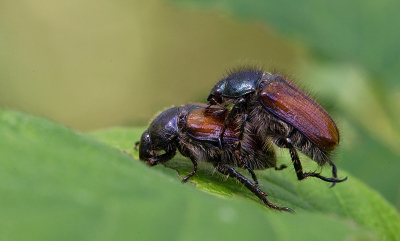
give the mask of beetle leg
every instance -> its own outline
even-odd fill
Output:
[[[347,180],[347,177],[343,178],[344,179],[339,179],[335,177],[331,178],[329,178],[322,176],[318,173],[312,172],[308,173],[304,173],[305,178],[309,176],[316,177],[322,180],[327,182],[331,182],[333,184],[329,187],[334,187],[336,183],[342,182]]]
[[[171,149],[173,150],[167,151],[163,154],[155,157],[150,157],[148,158],[148,162],[145,163],[150,166],[154,166],[160,164],[161,162],[161,164],[166,162],[173,158],[176,154],[176,149]]]
[[[194,170],[187,175],[187,176],[182,179],[182,181],[183,183],[188,181],[190,177],[191,178],[194,174],[195,175],[197,171],[197,160],[196,162],[195,158],[192,157],[190,158],[193,164],[194,169],[192,169]]]
[[[335,166],[332,162],[331,164],[332,168],[332,174],[335,179],[337,179],[337,171],[336,164]],[[332,183],[331,187],[334,187],[337,182],[341,182],[347,180],[347,177],[346,177],[342,179],[340,179],[337,181]]]
[[[220,110],[215,111],[214,110],[213,115],[216,116],[220,115],[226,112],[227,110],[227,108],[223,105],[218,102],[218,101],[213,98],[211,98],[207,107],[205,108],[208,108],[212,106],[212,105],[216,105],[220,107],[222,109]]]
[[[342,182],[347,180],[347,177],[346,177],[342,179],[338,179],[337,176],[337,169],[335,165],[334,164],[330,164],[332,165],[332,172],[333,178],[327,178],[317,173],[313,172],[308,173],[304,173],[305,177],[310,176],[316,177],[327,182],[331,182],[333,184],[330,187],[332,188],[333,187],[337,184],[336,183]]]
[[[248,170],[251,175],[254,182],[257,187],[258,185],[258,181],[256,176],[254,172],[247,164],[243,157],[239,152],[241,151],[237,150],[236,149],[235,154],[239,156],[241,162],[242,168]]]
[[[242,108],[246,103],[246,101],[244,98],[240,98],[234,105],[232,108],[232,109],[226,118],[222,129],[218,139],[220,149],[222,149],[223,137],[226,129],[231,120],[239,113]],[[243,121],[241,125],[239,138],[239,142],[243,139],[244,125],[247,119],[247,112],[244,117]]]
[[[302,165],[300,161],[299,157],[295,148],[294,147],[290,138],[279,137],[274,140],[274,143],[280,147],[288,148],[291,157],[292,163],[294,167],[297,177],[298,180],[302,180],[306,178],[305,177],[303,171]],[[275,167],[275,170],[281,170],[287,167],[285,166],[287,165],[282,165],[278,168],[279,167]]]
[[[138,142],[135,142],[134,149],[136,151],[138,151],[138,147],[140,143],[140,141],[136,141]]]
[[[231,177],[235,178],[240,182],[261,200],[265,203],[264,204],[273,209],[280,210],[278,211],[283,211],[294,212],[293,210],[287,207],[281,207],[273,204],[269,202],[266,198],[267,194],[257,187],[257,186],[244,176],[238,172],[232,167],[226,164],[221,164],[217,163],[219,164],[214,164],[216,170],[225,175],[229,175]]]
[[[299,157],[295,148],[292,146],[291,141],[288,137],[287,139],[287,148],[289,148],[289,152],[291,156],[293,167],[294,165],[295,170],[298,180],[302,180],[306,178],[305,177],[303,171],[302,165],[300,161]]]
[[[242,167],[243,168],[249,171],[256,186],[257,185],[258,187],[258,181],[256,176],[254,172],[251,167],[249,167],[243,157],[242,152],[241,144],[243,139],[244,133],[244,127],[247,120],[247,114],[244,114],[243,120],[241,124],[240,133],[237,148],[235,151],[235,153],[240,159]]]
[[[343,179],[338,179],[337,176],[337,170],[336,166],[332,163],[331,162],[332,168],[332,173],[333,177],[332,178],[328,178],[323,176],[318,173],[312,172],[303,173],[303,171],[301,163],[296,150],[293,146],[291,140],[288,138],[286,138],[286,146],[289,150],[291,156],[292,162],[294,166],[298,180],[303,180],[308,177],[315,177],[327,182],[331,182],[332,183],[331,187],[335,186],[336,183],[341,182],[347,180],[347,177]]]

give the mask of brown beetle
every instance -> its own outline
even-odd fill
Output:
[[[257,69],[246,69],[231,73],[216,84],[207,99],[211,108],[220,107],[213,115],[219,115],[224,113],[229,105],[233,106],[225,122],[224,127],[237,115],[245,115],[242,129],[248,128],[250,133],[258,133],[259,137],[270,140],[281,148],[288,148],[291,156],[298,180],[302,180],[310,176],[316,177],[332,183],[331,188],[337,183],[347,180],[347,177],[343,179],[337,179],[337,169],[330,156],[331,152],[339,145],[339,131],[334,121],[322,107],[289,80],[277,74],[273,74]],[[332,178],[328,178],[314,172],[304,173],[296,149],[300,151],[322,166],[328,163],[332,168]],[[220,137],[223,143],[224,128]]]
[[[148,128],[142,135],[139,146],[139,158],[151,166],[166,162],[173,158],[176,154],[177,149],[182,155],[191,159],[194,167],[193,171],[183,178],[183,183],[196,174],[198,161],[204,161],[211,162],[217,171],[230,177],[235,178],[245,186],[268,206],[277,210],[293,212],[290,208],[277,206],[269,202],[266,198],[267,195],[257,186],[257,179],[253,169],[264,169],[273,167],[277,170],[284,169],[286,165],[276,166],[276,159],[275,152],[270,142],[260,138],[253,133],[249,133],[245,130],[241,130],[242,116],[238,115],[234,116],[228,124],[224,126],[228,111],[219,115],[213,115],[215,110],[204,105],[189,105],[174,107],[163,112],[152,121]],[[238,166],[243,167],[251,173],[254,183],[238,172],[233,168]],[[220,136],[224,127],[223,141],[219,143]],[[242,139],[241,143],[238,139]]]

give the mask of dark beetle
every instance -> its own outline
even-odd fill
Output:
[[[205,161],[213,163],[214,167],[221,173],[237,179],[267,205],[271,208],[279,210],[293,212],[290,208],[277,206],[269,202],[266,198],[267,194],[258,188],[256,175],[254,174],[253,169],[264,169],[274,167],[277,171],[287,166],[276,167],[276,159],[275,152],[270,142],[246,131],[241,130],[242,116],[239,114],[233,117],[229,123],[225,125],[225,120],[230,111],[226,111],[218,115],[214,115],[215,110],[204,105],[197,105],[191,104],[183,106],[174,107],[163,112],[152,121],[148,128],[142,135],[139,148],[139,157],[149,165],[153,166],[158,164],[167,162],[176,155],[176,149],[184,156],[190,158],[194,166],[194,170],[181,180],[185,182],[197,172],[197,161]],[[252,182],[233,168],[238,166],[243,167],[250,172],[255,183]],[[223,141],[219,143],[221,132],[224,126]],[[244,132],[246,136],[239,136]],[[238,139],[242,139],[241,143]]]
[[[220,107],[213,115],[223,115],[227,110],[227,106],[231,106],[231,110],[225,122],[219,141],[223,142],[225,128],[235,116],[244,114],[244,120],[242,129],[249,128],[249,133],[258,133],[260,138],[267,138],[281,148],[288,148],[291,156],[298,180],[302,180],[309,176],[313,176],[332,183],[331,188],[338,182],[344,181],[348,178],[337,179],[337,170],[330,156],[331,152],[339,145],[339,132],[337,126],[325,110],[289,80],[277,74],[273,74],[255,69],[235,71],[219,81],[211,91],[208,100],[210,108]],[[314,172],[304,173],[296,149],[303,153],[316,162],[321,166],[328,164],[332,167],[332,178],[327,178]]]

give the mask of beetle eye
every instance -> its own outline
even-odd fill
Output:
[[[217,96],[221,96],[223,91],[221,88],[217,88],[219,89],[216,89],[214,95]]]

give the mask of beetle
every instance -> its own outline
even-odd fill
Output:
[[[227,76],[221,79],[212,89],[207,99],[210,108],[219,107],[214,111],[214,115],[224,115],[227,110],[231,110],[227,116],[219,140],[223,142],[225,128],[237,114],[245,116],[241,129],[248,128],[254,128],[250,132],[259,134],[261,138],[268,138],[279,147],[288,149],[299,181],[311,176],[316,177],[327,182],[331,182],[333,187],[337,183],[345,181],[348,177],[341,179],[337,178],[337,168],[331,158],[332,151],[338,146],[340,138],[339,131],[335,123],[326,111],[316,102],[290,80],[278,74],[272,74],[256,68],[249,68],[232,72]],[[297,151],[298,150],[321,166],[328,164],[332,167],[332,178],[328,178],[314,172],[304,173]]]
[[[144,131],[139,142],[139,155],[140,159],[149,165],[153,166],[167,162],[175,156],[177,150],[184,156],[190,158],[193,164],[193,170],[181,180],[184,182],[188,181],[192,176],[196,174],[198,161],[204,161],[212,163],[217,171],[230,177],[235,178],[245,186],[269,207],[276,210],[292,212],[294,211],[287,207],[281,207],[273,204],[266,199],[267,194],[260,189],[257,184],[257,178],[252,169],[259,169],[274,168],[279,171],[287,166],[283,165],[277,168],[276,161],[276,157],[274,148],[268,140],[259,138],[258,136],[241,129],[242,117],[240,114],[234,116],[232,120],[225,126],[225,120],[230,111],[227,111],[218,115],[213,114],[215,110],[203,104],[189,104],[182,106],[174,107],[166,110],[157,116],[150,124],[147,130]],[[236,170],[233,167],[242,167],[248,170],[252,176],[254,183]],[[219,139],[221,132],[224,127],[223,140],[220,144]],[[242,139],[241,143],[238,139]]]

